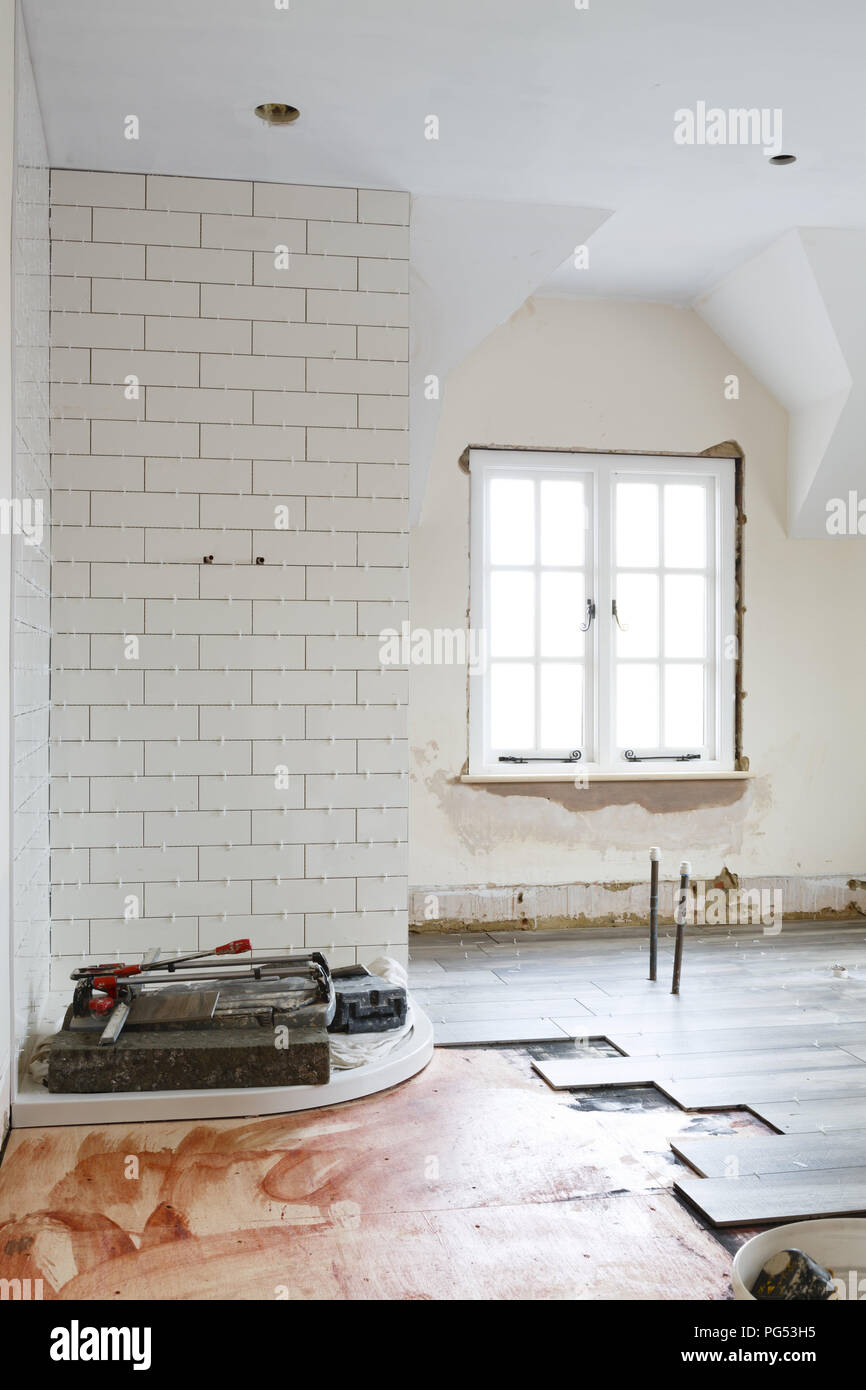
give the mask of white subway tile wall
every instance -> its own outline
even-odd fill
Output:
[[[336,965],[407,953],[406,672],[379,666],[377,633],[405,618],[407,585],[408,193],[54,170],[51,183],[54,298],[51,365],[54,504],[51,813],[54,986],[60,988],[83,953],[137,959],[150,945],[204,948],[247,935],[257,948],[325,949]]]
[[[48,990],[50,946],[49,801],[50,587],[49,326],[49,175],[42,123],[22,24],[16,24],[17,65],[16,118],[16,182],[13,224],[14,312],[14,401],[15,423],[13,501],[32,509],[29,520],[37,523],[41,507],[42,530],[34,526],[31,544],[25,535],[12,535],[13,598],[12,609],[13,725],[11,738],[13,770],[12,864],[15,1036],[19,1050],[39,1026]]]

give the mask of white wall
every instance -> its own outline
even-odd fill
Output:
[[[255,947],[325,948],[335,964],[406,952],[406,672],[381,672],[376,633],[406,613],[408,194],[55,170],[53,174],[53,376],[55,526],[52,763],[53,948],[59,988],[80,953],[133,958],[149,945],[192,948],[250,935]],[[274,268],[276,247],[289,247],[288,267]],[[141,383],[137,400],[123,386],[130,374]],[[124,636],[138,638],[138,655],[129,658]],[[287,786],[274,785],[279,767],[287,768]],[[142,916],[123,918],[131,898]]]
[[[0,341],[0,496],[9,507],[0,536],[0,782],[0,843],[4,847],[0,867],[0,1136],[7,1126],[16,1052],[35,1023],[48,983],[48,729],[50,601],[48,407],[48,176],[44,136],[24,27],[14,3],[3,0],[0,10],[0,259],[6,268],[0,278],[0,318],[5,326]],[[37,544],[29,545],[22,534],[11,534],[11,504],[41,504],[44,529]]]
[[[866,861],[862,712],[866,654],[861,640],[866,548],[861,541],[789,540],[785,533],[786,414],[693,312],[645,304],[534,299],[480,345],[449,380],[423,519],[412,539],[412,623],[420,627],[465,626],[468,591],[468,480],[456,462],[469,443],[699,452],[724,440],[738,440],[746,459],[744,719],[743,749],[756,776],[752,782],[698,786],[555,788],[490,788],[459,783],[467,751],[465,669],[412,667],[410,678],[410,738],[413,770],[410,883],[414,888],[639,881],[647,876],[647,848],[659,843],[672,867],[685,853],[698,877],[714,877],[724,864],[746,878],[791,876],[812,893],[812,876],[833,876],[833,904],[859,897],[847,888],[847,876],[862,877]],[[740,400],[725,400],[724,381],[728,373],[740,373]],[[499,916],[515,916],[506,904]]]
[[[42,539],[15,535],[12,544],[13,586],[13,807],[12,850],[15,998],[15,1029],[19,1047],[36,1028],[48,988],[50,940],[49,805],[50,595],[49,323],[50,296],[49,177],[43,127],[23,25],[19,21],[16,115],[16,179],[14,267],[15,360],[14,365],[15,443],[14,497],[42,507]]]
[[[13,471],[11,276],[12,238],[12,212],[14,197],[14,42],[15,6],[12,0],[0,0],[0,496],[11,498]],[[6,537],[0,536],[0,845],[8,846],[10,833],[11,653],[11,547]],[[12,957],[10,855],[5,850],[0,855],[0,1143],[8,1126],[13,1049],[12,1024]]]

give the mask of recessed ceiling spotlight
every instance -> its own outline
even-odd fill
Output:
[[[266,123],[273,126],[287,125],[296,121],[301,114],[296,107],[285,103],[273,102],[259,104],[255,109],[255,114]]]
[[[769,158],[769,163],[773,165],[788,165],[796,162],[797,157],[789,154],[780,154]]]

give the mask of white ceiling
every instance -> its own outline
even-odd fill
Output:
[[[275,9],[274,0],[23,0],[51,159],[58,166],[409,189],[413,194],[512,200],[612,209],[614,214],[592,239],[590,269],[562,268],[545,287],[547,292],[688,301],[793,225],[866,227],[866,104],[863,100],[866,9],[861,0],[736,0],[716,5],[689,0],[593,0],[581,11],[569,0],[291,0],[288,12]],[[702,100],[711,106],[783,108],[785,150],[799,155],[798,164],[778,169],[755,147],[679,147],[672,139],[674,111]],[[302,110],[297,126],[270,131],[250,113],[256,102],[287,100]],[[121,122],[127,114],[139,115],[141,140],[125,141]],[[432,112],[440,119],[440,141],[424,140],[423,119]]]

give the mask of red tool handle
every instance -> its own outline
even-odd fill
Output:
[[[239,939],[217,947],[212,953],[218,955],[227,954],[237,954],[247,952],[251,950],[251,943],[249,939]]]
[[[114,998],[102,997],[89,1000],[88,1008],[95,1014],[104,1014],[114,1009],[116,1002]]]

